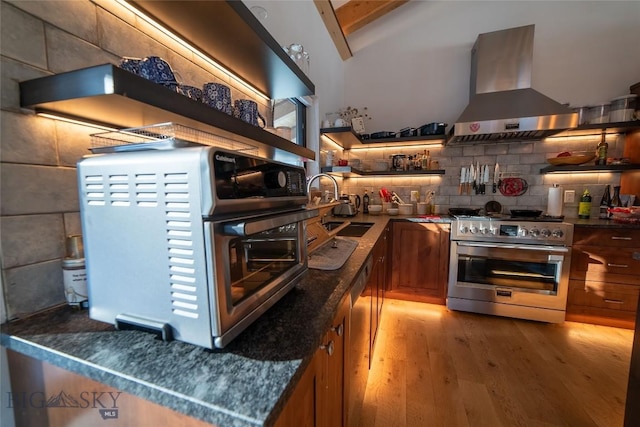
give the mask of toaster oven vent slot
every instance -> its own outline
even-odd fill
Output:
[[[105,189],[105,178],[101,175],[84,175],[84,192],[87,203],[90,206],[103,206],[106,204]]]
[[[198,275],[193,238],[194,232],[194,223],[192,219],[189,174],[185,173],[164,173],[161,194],[165,208],[165,218],[168,258],[171,302],[173,315],[194,319],[199,319],[198,283],[197,279]]]

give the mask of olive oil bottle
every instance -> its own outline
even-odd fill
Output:
[[[585,189],[581,197],[579,202],[578,213],[578,217],[582,219],[590,219],[591,201],[591,196],[588,190],[589,189]]]

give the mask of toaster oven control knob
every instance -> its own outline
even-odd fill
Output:
[[[541,234],[541,236],[546,238],[550,236],[551,235],[551,231],[548,229],[542,229]]]
[[[527,229],[523,227],[522,227],[518,229],[518,236],[521,237],[526,237],[529,233]]]
[[[540,235],[540,231],[536,228],[534,228],[530,230],[530,235],[534,237],[538,237]]]
[[[552,231],[552,236],[556,238],[562,238],[564,235],[563,231],[559,229]]]
[[[478,227],[474,225],[473,224],[470,228],[470,232],[473,234],[477,234],[478,232]]]
[[[278,172],[266,174],[265,177],[265,184],[267,188],[274,189],[282,188],[286,187],[287,183],[287,179],[286,174],[282,171],[278,171]]]

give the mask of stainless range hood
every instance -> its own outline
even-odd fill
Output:
[[[531,88],[531,74],[533,50],[534,24],[479,35],[472,50],[470,93],[470,102],[453,127],[447,143],[470,143],[538,140],[570,128],[577,126],[578,116],[570,108],[553,100]]]

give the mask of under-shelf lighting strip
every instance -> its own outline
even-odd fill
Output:
[[[385,143],[381,144],[381,146],[373,146],[369,145],[361,147],[352,147],[350,151],[363,151],[393,149],[401,150],[404,149],[415,149],[416,147],[432,148],[438,148],[442,147],[442,143],[429,143],[425,144],[418,141],[414,144],[406,145],[396,145],[396,143],[391,144]],[[367,144],[366,140],[363,144]]]
[[[602,133],[593,133],[595,134],[583,135],[578,135],[552,136],[545,138],[545,142],[553,143],[572,142],[592,142],[596,140],[600,140]],[[618,132],[614,133],[605,133],[605,137],[608,142],[615,141],[618,137]]]
[[[232,72],[192,45],[174,33],[152,18],[136,8],[124,0],[116,0],[116,3],[123,7],[148,23],[169,38],[189,50],[201,59],[222,73],[226,75],[236,83],[253,94],[267,101],[271,100],[268,96],[259,90],[240,78]]]
[[[112,127],[88,121],[82,120],[77,119],[64,116],[57,113],[40,112],[36,112],[37,116],[51,119],[65,122],[78,125],[92,127],[100,130],[109,131],[118,131],[119,129]]]

